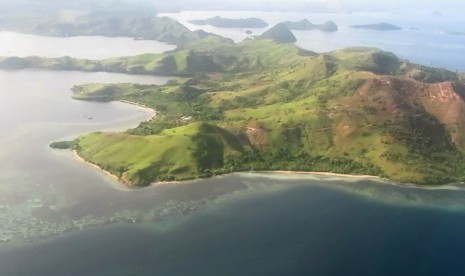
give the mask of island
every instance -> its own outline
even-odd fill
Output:
[[[47,36],[65,37],[82,36],[131,37],[135,39],[157,40],[158,41],[176,45],[180,45],[196,39],[196,35],[189,31],[189,29],[177,21],[167,17],[161,17],[143,12],[118,12],[94,11],[78,17],[73,21],[63,21],[55,18],[55,15],[50,15],[44,18],[35,18],[18,20],[0,20],[0,27],[4,30]]]
[[[319,30],[325,32],[334,32],[338,30],[338,26],[332,21],[328,21],[322,24],[315,24],[311,23],[308,19],[301,19],[303,20],[292,22],[294,21],[289,21],[283,22],[284,25],[291,30]]]
[[[223,18],[219,16],[215,16],[215,17],[203,20],[190,20],[189,23],[197,25],[210,25],[215,27],[224,28],[263,28],[268,26],[268,23],[258,18],[245,18],[237,19]]]
[[[56,147],[69,147],[85,160],[112,174],[126,184],[135,187],[147,186],[154,182],[177,181],[241,171],[314,171],[379,176],[395,181],[422,184],[439,184],[465,180],[465,95],[465,85],[455,72],[413,64],[381,50],[361,47],[350,48],[319,54],[301,49],[286,40],[279,42],[279,37],[286,36],[291,32],[281,23],[270,34],[236,43],[210,34],[185,46],[166,53],[116,58],[100,61],[68,60],[66,64],[73,64],[73,68],[98,68],[109,71],[147,73],[164,72],[168,75],[184,77],[162,85],[118,84],[91,84],[74,86],[74,99],[94,101],[129,101],[155,109],[158,115],[123,133],[99,132],[83,135],[67,143],[55,144]],[[39,65],[44,67],[64,61],[57,59],[44,59]]]
[[[376,24],[357,25],[352,25],[351,28],[358,29],[379,30],[377,31],[387,31],[402,30],[402,28],[398,26],[387,23],[378,23]]]
[[[128,36],[140,36],[144,30],[158,30],[156,34],[146,34],[154,39],[165,38],[178,46],[175,50],[163,53],[94,60],[76,59],[68,57],[54,58],[30,57],[0,57],[0,69],[43,68],[53,70],[105,71],[118,73],[175,76],[180,78],[161,85],[121,84],[86,84],[73,87],[73,97],[78,100],[97,101],[127,101],[154,109],[158,115],[124,132],[98,132],[82,135],[72,141],[57,142],[50,145],[55,148],[69,148],[84,160],[110,173],[131,187],[143,187],[155,182],[177,181],[241,171],[312,171],[379,176],[395,181],[422,184],[441,184],[465,180],[465,84],[463,76],[444,69],[421,66],[398,58],[394,54],[373,48],[355,47],[324,53],[317,53],[302,49],[295,45],[295,37],[285,24],[278,24],[261,35],[236,43],[230,39],[202,31],[190,31],[172,19],[148,17],[147,22],[163,22],[147,29],[139,25],[124,24]],[[96,30],[93,34],[102,33],[109,17],[97,22],[93,14],[94,26],[86,25],[78,28],[79,32]],[[57,22],[50,21],[50,26],[58,26]],[[133,22],[144,22],[141,16]]]

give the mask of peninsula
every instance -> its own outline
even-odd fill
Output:
[[[68,143],[55,143],[56,148],[71,147],[85,160],[109,172],[130,185],[140,187],[159,181],[182,180],[240,171],[259,170],[313,171],[382,176],[396,181],[423,184],[438,184],[465,180],[465,85],[454,72],[414,64],[401,60],[391,53],[376,49],[359,47],[319,54],[298,48],[288,39],[292,33],[281,23],[265,35],[237,43],[221,37],[203,32],[187,32],[185,41],[176,50],[164,53],[115,58],[97,61],[67,58],[51,59],[34,57],[24,58],[0,58],[0,68],[45,68],[59,70],[105,71],[144,74],[160,74],[185,77],[160,86],[133,84],[93,84],[74,86],[74,99],[96,101],[124,100],[144,105],[157,111],[156,117],[122,133],[97,132],[81,136]]]

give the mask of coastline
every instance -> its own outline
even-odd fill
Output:
[[[99,166],[86,160],[82,157],[80,156],[76,150],[72,150],[73,156],[78,160],[86,164],[91,166],[96,169],[100,172],[109,177],[123,184],[128,187],[133,188],[134,188],[130,183],[115,175],[108,171],[103,169]],[[118,100],[119,102],[136,106],[143,108],[154,114],[151,116],[146,120],[144,121],[149,121],[156,117],[157,113],[156,110],[142,104],[125,100]]]
[[[439,189],[449,189],[452,183],[445,185],[433,185],[429,186],[406,183],[395,182],[386,178],[374,175],[354,174],[345,174],[328,172],[310,171],[293,171],[277,170],[275,171],[265,170],[263,171],[250,171],[247,173],[257,174],[268,174],[285,175],[311,175],[327,177],[339,177],[341,178],[377,180],[389,185],[400,186],[400,187],[418,189],[434,190]],[[76,150],[72,150],[74,156],[77,160],[86,164],[92,167],[105,176],[109,177],[121,184],[129,190],[136,190],[153,187],[159,185],[181,184],[186,183],[191,183],[195,181],[205,179],[203,178],[194,178],[182,180],[153,182],[146,186],[141,187],[133,186],[130,182],[119,177],[93,163],[87,161],[78,154]],[[211,178],[225,176],[235,174],[246,173],[248,172],[240,171],[216,175],[208,178]],[[464,182],[459,184],[465,184]]]
[[[177,184],[189,181],[195,180],[197,178],[188,179],[181,181],[167,181],[153,182],[149,185],[145,187],[136,187],[132,185],[127,181],[115,175],[108,171],[103,169],[97,165],[86,160],[79,155],[76,150],[72,150],[74,157],[80,161],[89,165],[96,169],[100,172],[109,177],[117,181],[127,187],[133,189],[147,188],[156,185],[162,185]],[[372,179],[384,179],[377,176],[367,175],[347,174],[333,173],[329,172],[307,171],[292,171],[278,170],[274,171],[266,170],[261,171],[251,171],[254,173],[269,173],[295,175],[318,175],[323,176],[342,177],[349,178]],[[156,110],[145,105],[130,101],[126,100],[116,100],[119,102],[136,106],[142,108],[146,109],[154,114],[145,121],[149,121],[155,118],[157,114]],[[223,174],[220,175],[227,175],[237,173],[242,173],[240,171]]]
[[[128,104],[136,106],[149,110],[149,111],[154,114],[148,119],[145,121],[149,121],[153,119],[157,116],[157,112],[156,110],[145,105],[130,101],[126,100],[118,100],[119,102]]]
[[[374,175],[345,174],[328,172],[312,171],[300,171],[274,170],[265,170],[261,171],[250,171],[250,173],[265,173],[287,175],[310,175],[332,177],[336,177],[358,179],[369,179],[389,182],[391,185],[395,183],[394,181]],[[133,185],[129,182],[115,175],[108,171],[103,169],[97,165],[87,161],[78,154],[76,150],[73,150],[73,154],[78,160],[87,164],[93,167],[105,175],[117,181],[124,186],[130,189],[139,190],[137,189],[149,188],[156,185],[161,185],[178,184],[200,179],[202,178],[195,178],[178,181],[168,181],[152,182],[148,185],[143,187],[138,187]],[[116,100],[122,103],[133,105],[148,110],[154,114],[145,121],[149,121],[156,117],[157,113],[155,109],[149,107],[138,103],[126,100]],[[425,188],[425,186],[408,183],[396,183],[397,185],[401,184],[401,186],[411,188]],[[212,176],[212,177],[228,175],[244,172],[238,171]],[[438,185],[439,187],[443,185]]]
[[[102,173],[107,176],[122,183],[126,185],[126,183],[121,179],[117,176],[103,169],[97,165],[90,162],[81,157],[76,150],[72,150],[73,155],[77,160],[82,162],[96,169],[101,173]]]
[[[182,181],[167,181],[153,182],[149,185],[145,187],[138,187],[131,185],[131,183],[115,175],[108,171],[103,169],[99,166],[86,160],[78,154],[77,150],[72,150],[73,155],[77,160],[86,164],[94,168],[99,172],[112,179],[117,181],[125,186],[125,187],[136,190],[145,188],[149,188],[156,185],[161,185],[178,184],[191,182],[202,178],[187,179]],[[339,177],[348,178],[371,179],[384,179],[377,176],[367,175],[345,174],[327,172],[309,171],[286,171],[282,170],[272,171],[268,171],[251,171],[251,173],[267,173],[287,175],[313,175]],[[213,176],[214,177],[221,176],[225,176],[238,173],[244,173],[239,171]]]
[[[126,187],[131,189],[135,189],[139,188],[132,185],[131,184],[131,183],[106,170],[105,170],[99,166],[86,160],[81,156],[80,156],[76,150],[72,150],[72,154],[75,159],[92,167],[98,171],[106,176],[110,177],[112,179],[117,181],[121,184],[122,184]],[[153,119],[157,116],[157,114],[156,110],[145,105],[130,101],[126,100],[116,100],[119,102],[136,106],[147,110],[154,114],[147,119],[144,121],[149,121]],[[156,182],[152,183],[148,186],[146,187],[149,187],[155,184],[166,184],[179,183],[179,181],[171,181],[167,182]]]
[[[250,171],[247,173],[257,174],[262,174],[291,175],[310,175],[330,177],[338,177],[343,178],[377,180],[389,185],[399,186],[405,188],[432,190],[439,189],[449,189],[452,183],[445,185],[438,185],[426,186],[409,183],[401,183],[377,176],[370,175],[345,174],[328,172],[310,171],[292,171],[278,170],[274,171],[268,170],[262,171]],[[167,181],[151,182],[149,186],[140,187],[134,186],[129,182],[103,169],[97,165],[87,161],[78,154],[76,150],[72,150],[73,155],[77,160],[86,164],[94,168],[103,175],[111,178],[130,190],[138,190],[153,187],[159,185],[181,184],[186,183],[191,183],[194,181],[204,179],[202,178],[195,178],[178,181]],[[246,173],[243,171],[238,171],[212,176],[211,178],[231,175],[235,174]],[[459,184],[465,184],[464,182]]]
[[[337,177],[356,178],[371,178],[382,179],[382,178],[378,176],[368,175],[348,174],[334,173],[328,172],[308,171],[290,171],[279,170],[275,171],[261,171],[259,172],[264,172],[284,174],[309,174],[313,175],[332,176]]]
[[[178,184],[183,182],[185,181],[173,181],[157,182],[153,182],[149,185],[145,187],[138,187],[131,185],[131,183],[104,169],[97,165],[86,160],[82,157],[80,156],[76,150],[72,150],[73,157],[79,161],[83,163],[92,167],[105,176],[109,177],[114,180],[118,181],[119,183],[124,185],[125,187],[136,190],[146,188],[148,188],[155,185],[163,184]],[[185,180],[188,181],[190,180]]]

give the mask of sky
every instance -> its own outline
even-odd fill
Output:
[[[125,0],[128,1],[148,1],[156,6],[159,5],[166,5],[166,3],[174,4],[180,7],[184,10],[191,9],[196,9],[200,10],[206,8],[211,10],[232,9],[238,10],[253,9],[263,9],[288,10],[294,11],[299,10],[309,12],[309,11],[322,12],[326,11],[337,12],[375,11],[387,11],[408,10],[429,10],[433,11],[465,9],[465,0],[459,0],[388,0],[384,1],[378,0],[223,0],[219,1],[203,0],[172,0],[168,1],[164,0]]]
[[[71,1],[53,0],[0,0],[0,4],[7,4],[30,3],[39,4],[48,3],[54,6],[70,6],[74,7],[83,6],[100,6],[104,5],[114,7],[116,3],[123,3],[132,5],[138,3],[150,4],[160,11],[199,10],[242,10],[287,11],[318,12],[342,12],[373,11],[385,11],[389,12],[404,11],[428,11],[432,12],[437,11],[461,11],[465,10],[465,0],[378,0],[220,0],[216,1],[208,0],[75,0]]]

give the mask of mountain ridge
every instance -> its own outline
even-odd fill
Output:
[[[73,90],[75,99],[101,101],[124,100],[145,105],[157,110],[157,117],[123,133],[96,133],[84,135],[69,143],[53,143],[57,147],[71,147],[86,160],[112,173],[131,186],[144,186],[157,181],[181,180],[239,171],[258,170],[322,171],[351,174],[368,174],[388,178],[394,181],[424,184],[440,184],[465,180],[465,109],[463,76],[447,70],[416,65],[398,58],[392,53],[365,47],[353,47],[320,54],[298,48],[293,43],[295,38],[286,26],[278,23],[267,35],[237,43],[219,36],[200,31],[192,32],[181,27],[179,33],[171,34],[178,46],[175,50],[160,54],[148,54],[99,60],[87,60],[70,58],[0,57],[0,69],[42,68],[60,70],[102,71],[135,74],[159,74],[184,77],[161,86],[151,85],[125,84],[114,85],[94,84],[75,86]],[[178,25],[168,19],[162,34],[178,29]],[[103,21],[92,21],[104,26],[109,22],[106,16]]]
[[[104,93],[119,92],[107,100],[122,99],[142,103],[157,110],[158,117],[126,132],[130,136],[167,136],[162,139],[177,139],[193,124],[204,123],[217,127],[228,136],[237,150],[233,154],[223,152],[222,159],[208,167],[183,171],[183,175],[177,175],[176,170],[158,174],[147,182],[202,177],[243,170],[273,170],[320,171],[377,175],[396,181],[424,184],[440,184],[465,179],[463,174],[465,145],[463,112],[465,107],[461,85],[455,73],[416,65],[399,59],[391,53],[364,47],[355,47],[322,54],[302,54],[296,46],[289,44],[278,44],[270,40],[255,39],[232,45],[224,45],[207,54],[211,57],[215,53],[236,53],[235,61],[243,65],[246,59],[248,66],[235,69],[231,67],[220,67],[203,75],[161,86],[119,85],[104,85]],[[102,87],[91,86],[77,86],[75,97],[88,100],[102,92]],[[108,164],[96,154],[84,156],[89,161],[104,165],[109,171]],[[411,72],[425,70],[436,77],[423,80]],[[85,136],[75,141],[75,146],[83,152],[88,146]],[[101,133],[93,137],[93,142],[108,141],[107,134]],[[157,157],[151,162],[166,166],[164,159]],[[216,149],[218,158],[218,143],[212,142],[211,149]],[[99,147],[101,152],[114,145]],[[185,145],[191,149],[195,145]],[[200,128],[197,134],[203,135]]]

